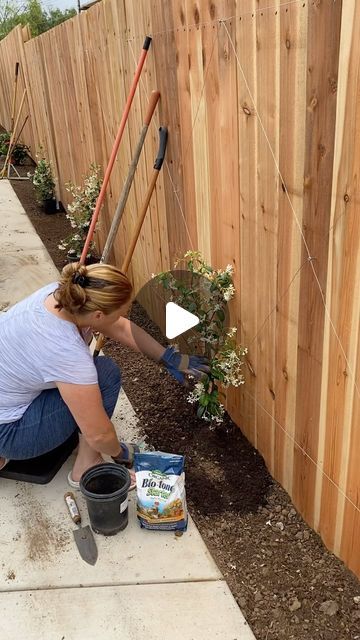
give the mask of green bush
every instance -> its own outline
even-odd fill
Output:
[[[188,251],[174,264],[174,270],[181,262],[190,274],[188,283],[176,278],[176,271],[162,272],[152,277],[166,290],[170,300],[199,317],[199,323],[194,327],[193,334],[185,340],[188,344],[196,347],[195,351],[204,353],[208,358],[210,371],[198,381],[188,395],[188,403],[197,404],[197,416],[213,425],[222,422],[225,409],[219,398],[225,395],[220,388],[237,387],[245,383],[242,369],[247,349],[236,342],[236,327],[226,327],[225,304],[236,295],[233,280],[233,266],[229,265],[224,269],[216,269],[207,264],[199,251]],[[199,286],[199,277],[201,277],[201,286]]]
[[[16,165],[21,165],[27,157],[27,152],[29,151],[29,147],[26,145],[21,143],[17,143],[12,151],[11,158],[11,162]],[[0,155],[7,156],[10,140],[10,135],[7,131],[0,134]]]
[[[52,170],[51,163],[44,158],[44,157],[37,154],[38,163],[33,174],[29,173],[27,174],[33,185],[35,190],[37,201],[41,204],[47,200],[53,199],[55,196],[55,183]]]
[[[70,222],[71,226],[75,231],[62,241],[59,247],[62,250],[67,250],[68,254],[76,256],[80,256],[85,243],[98,196],[100,192],[102,182],[99,165],[91,163],[88,174],[84,177],[84,186],[77,186],[70,182],[65,187],[71,194],[74,200],[67,206],[68,212],[66,216]],[[91,257],[95,249],[95,243],[91,242],[87,257]]]

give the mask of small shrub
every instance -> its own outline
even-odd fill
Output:
[[[55,196],[55,183],[51,164],[40,151],[40,154],[36,155],[38,162],[33,174],[29,173],[27,174],[34,187],[37,201],[42,204],[47,200],[53,199]]]
[[[190,274],[194,274],[197,278],[191,278],[189,283],[176,279],[176,272],[163,272],[153,277],[158,282],[170,293],[171,300],[183,308],[196,315],[200,320],[199,324],[193,328],[197,335],[193,335],[188,339],[188,343],[200,345],[201,350],[209,359],[210,373],[204,375],[201,380],[194,385],[188,396],[188,403],[197,403],[197,416],[213,424],[222,422],[224,413],[224,407],[220,400],[220,396],[224,396],[219,387],[237,387],[244,383],[244,378],[242,373],[243,359],[248,350],[236,343],[236,328],[225,327],[226,316],[224,310],[226,302],[232,299],[235,293],[233,281],[233,267],[229,264],[225,270],[216,270],[205,262],[199,251],[188,251],[175,265],[175,269],[180,263],[184,263]],[[208,281],[208,287],[199,286],[199,275]]]
[[[23,144],[17,143],[14,148],[12,152],[12,156],[13,164],[18,165],[22,165],[27,158],[27,154],[30,149],[27,145]]]
[[[73,197],[73,201],[67,206],[68,212],[66,216],[69,220],[74,232],[60,242],[59,249],[63,250],[67,250],[68,254],[74,256],[80,256],[84,245],[91,222],[92,217],[96,204],[97,198],[100,192],[102,182],[100,173],[100,167],[94,163],[91,163],[88,174],[85,176],[83,186],[77,186],[70,182],[65,186],[67,190]],[[87,258],[94,254],[95,247],[94,242],[91,242]]]
[[[11,161],[16,165],[21,165],[27,157],[27,152],[31,149],[26,145],[21,143],[17,143],[14,147],[11,154]],[[10,142],[10,133],[4,132],[0,134],[0,155],[6,156],[7,155]]]

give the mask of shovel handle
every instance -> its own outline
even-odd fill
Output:
[[[67,492],[64,496],[65,501],[71,518],[75,524],[80,524],[81,522],[81,517],[76,501],[74,494],[71,492]]]
[[[144,121],[144,125],[145,125],[149,126],[154,111],[158,101],[160,97],[160,92],[154,89],[151,93],[147,111]]]

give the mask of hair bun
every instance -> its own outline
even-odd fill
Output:
[[[89,279],[78,271],[73,274],[72,280],[73,284],[79,285],[80,287],[84,288],[89,285]]]
[[[86,266],[78,262],[65,265],[60,278],[59,286],[54,295],[57,302],[56,308],[65,310],[74,315],[84,314],[99,310],[107,315],[117,310],[131,299],[132,287],[131,282],[115,266],[96,263]]]

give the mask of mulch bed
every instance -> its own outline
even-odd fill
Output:
[[[197,419],[193,407],[186,402],[187,393],[162,367],[115,343],[108,343],[105,349],[119,364],[122,370],[124,388],[137,414],[146,439],[154,448],[186,455],[187,497],[190,511],[206,543],[227,581],[247,620],[258,640],[292,639],[297,640],[360,640],[360,582],[343,564],[324,547],[318,535],[309,528],[295,509],[288,495],[269,475],[262,458],[227,416],[222,425],[211,431],[203,421]],[[61,269],[65,263],[64,253],[58,249],[59,241],[69,233],[70,226],[63,212],[47,216],[36,203],[30,182],[14,182],[12,184],[30,219],[49,252],[56,266]],[[130,317],[165,345],[164,339],[138,304],[134,303]]]

